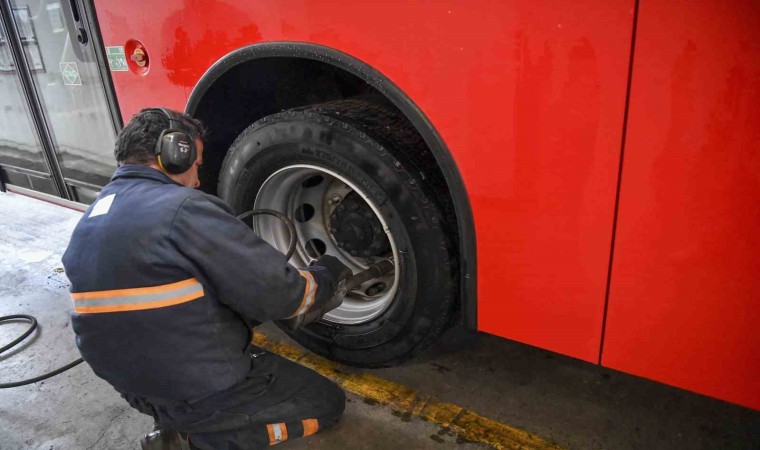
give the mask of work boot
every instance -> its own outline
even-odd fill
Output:
[[[159,429],[151,432],[142,437],[140,442],[142,450],[191,450],[187,436],[175,430],[163,430]]]

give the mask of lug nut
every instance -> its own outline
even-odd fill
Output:
[[[368,288],[365,292],[367,296],[373,296],[379,294],[386,289],[386,284],[382,282],[379,282],[374,284]]]
[[[333,205],[339,204],[341,199],[339,195],[332,195],[328,200],[328,204]]]

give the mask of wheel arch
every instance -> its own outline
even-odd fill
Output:
[[[374,68],[356,58],[335,49],[315,44],[290,42],[269,42],[246,46],[228,53],[209,68],[194,87],[188,99],[185,112],[202,120],[210,129],[204,160],[208,160],[211,170],[204,174],[206,186],[212,186],[208,191],[214,193],[219,168],[229,145],[246,126],[264,116],[286,109],[358,94],[377,94],[400,111],[412,124],[427,145],[444,177],[455,212],[458,234],[460,303],[466,327],[477,330],[477,280],[476,239],[472,211],[464,183],[455,161],[446,144],[431,122],[414,102],[400,88]],[[300,65],[302,70],[289,70],[294,65]],[[248,99],[256,101],[250,109]],[[246,85],[241,93],[238,87],[242,84]]]

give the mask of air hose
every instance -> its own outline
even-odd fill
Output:
[[[0,389],[10,388],[22,386],[35,383],[52,377],[72,368],[83,362],[82,357],[72,362],[55,370],[33,378],[9,383],[0,383]],[[25,320],[30,322],[30,327],[19,337],[10,343],[0,348],[0,354],[13,347],[18,344],[31,334],[37,328],[37,321],[33,316],[27,315],[20,314],[16,315],[0,316],[0,323],[3,322],[13,320]]]
[[[241,220],[254,215],[270,215],[276,217],[284,222],[288,228],[290,236],[290,240],[286,257],[288,261],[295,251],[297,240],[296,230],[292,221],[283,214],[277,211],[264,209],[258,210],[251,210],[236,217]],[[14,347],[34,332],[37,327],[37,322],[36,318],[30,315],[20,314],[15,315],[0,316],[0,323],[13,320],[25,320],[30,323],[30,327],[20,336],[10,343],[0,348],[0,354]],[[13,388],[35,383],[52,377],[68,370],[83,362],[82,357],[72,362],[55,370],[30,379],[7,383],[0,383],[0,389]]]
[[[287,260],[289,261],[295,251],[297,243],[297,236],[295,226],[291,220],[286,216],[278,211],[267,209],[259,209],[257,210],[252,210],[244,213],[237,216],[237,218],[242,220],[251,216],[260,215],[268,215],[276,217],[285,223],[288,229],[290,239],[287,251],[285,255]]]
[[[388,258],[377,262],[366,269],[347,278],[344,284],[341,288],[349,291],[372,279],[378,278],[390,272],[394,269],[392,258]],[[285,223],[288,228],[290,238],[288,248],[285,255],[287,260],[290,260],[295,251],[297,243],[297,236],[295,227],[292,221],[283,214],[274,210],[262,209],[248,211],[236,217],[241,220],[251,216],[260,215],[270,215],[279,219]]]

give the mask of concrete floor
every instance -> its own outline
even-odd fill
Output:
[[[370,371],[376,375],[534,434],[567,448],[582,449],[760,449],[760,412],[750,410],[506,340],[454,328],[427,355],[401,367]],[[80,213],[17,195],[0,193],[0,315],[24,313],[36,316],[40,323],[37,333],[21,347],[0,356],[0,382],[26,378],[54,369],[78,357],[69,323],[70,304],[67,281],[59,260]],[[139,436],[151,427],[151,420],[132,410],[106,383],[96,377],[86,365],[81,365],[61,375],[34,385],[0,391],[0,450],[31,449],[46,450],[61,449],[137,449]],[[280,449],[476,449],[485,447],[464,442],[435,424],[409,418],[349,394],[345,419],[336,427],[306,440],[283,443]],[[0,346],[24,331],[24,323],[0,324]],[[285,339],[278,330],[266,325],[262,331],[274,339]]]

